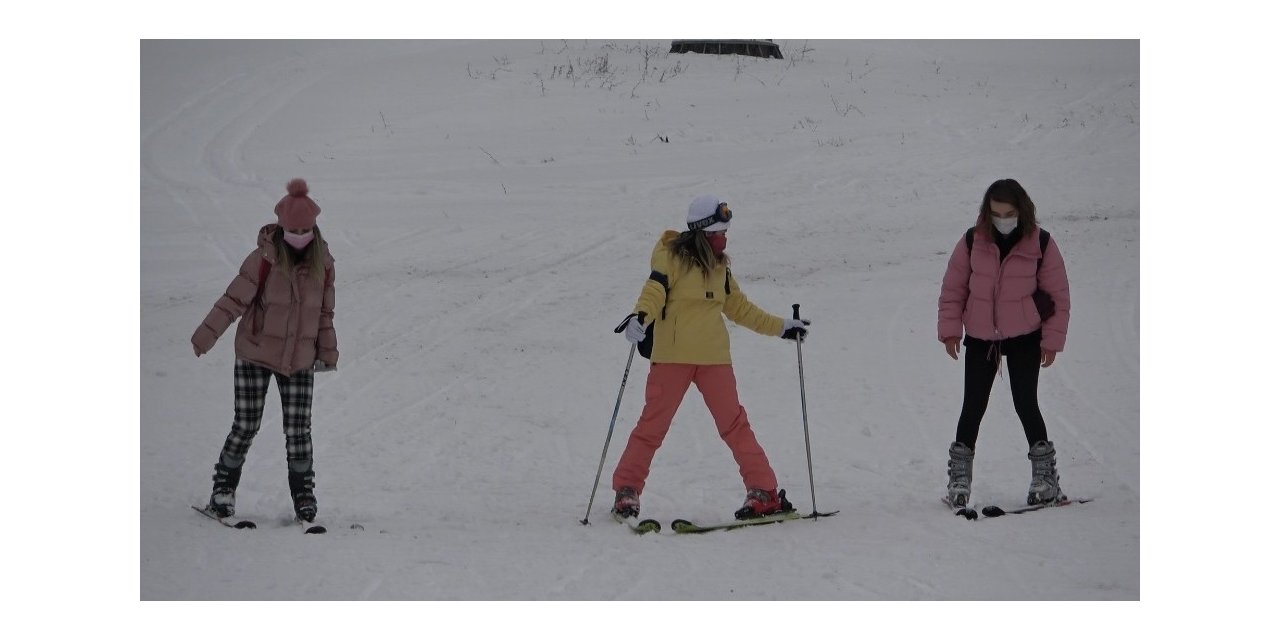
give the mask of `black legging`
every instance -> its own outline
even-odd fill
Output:
[[[981,421],[985,413],[998,367],[1000,356],[1004,356],[1015,410],[1022,424],[1029,446],[1048,439],[1045,424],[1038,405],[1038,378],[1040,367],[1039,331],[1034,334],[994,343],[971,338],[965,338],[965,369],[964,400],[956,432],[956,440],[974,450]],[[1000,351],[994,349],[998,344]]]

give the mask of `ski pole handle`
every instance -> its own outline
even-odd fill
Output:
[[[800,314],[799,310],[800,304],[796,303],[792,305],[793,311],[793,319],[800,319]]]

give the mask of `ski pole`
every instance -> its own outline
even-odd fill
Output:
[[[603,467],[619,410],[622,397],[636,349],[636,344],[632,343],[615,405],[595,478],[586,513],[581,521],[582,525],[589,525],[589,514],[595,497]],[[619,327],[625,327],[625,323]]]
[[[807,464],[811,490],[811,500],[814,510],[812,516],[816,521],[818,513],[816,506],[816,493],[814,481],[808,422],[804,380],[801,336],[797,336],[796,340],[803,422]],[[800,319],[799,304],[792,304],[793,310],[793,319]]]

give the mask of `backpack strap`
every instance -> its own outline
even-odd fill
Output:
[[[651,358],[653,346],[655,328],[658,319],[656,318],[646,326],[645,336],[637,346],[637,349],[641,356],[647,359]],[[664,291],[664,297],[669,294],[670,284],[668,276],[658,271],[652,270],[649,279],[661,285]],[[666,315],[666,303],[664,298],[664,303],[660,318],[665,319]]]
[[[649,279],[655,281],[663,287],[664,291],[664,297],[669,293],[670,287],[669,280],[667,275],[654,270],[650,274]],[[666,305],[665,302],[661,313],[661,318],[665,320],[666,314]]]
[[[1041,256],[1038,262],[1037,269],[1037,273],[1043,263],[1044,255],[1049,242],[1050,236],[1049,232],[1042,228],[1039,231],[1039,241],[1041,253]]]

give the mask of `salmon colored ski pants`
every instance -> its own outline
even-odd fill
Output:
[[[697,386],[712,416],[720,436],[729,447],[740,471],[745,487],[772,491],[777,489],[776,477],[750,426],[745,409],[740,405],[732,365],[698,365],[667,363],[655,363],[650,366],[645,395],[645,405],[614,473],[613,490],[632,486],[639,494],[643,490],[653,457],[667,434],[675,414],[691,383]]]

